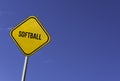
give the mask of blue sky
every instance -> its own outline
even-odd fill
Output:
[[[24,61],[24,56],[18,48],[14,43],[10,37],[9,34],[10,29],[14,27],[28,17],[32,15],[37,17],[45,28],[49,33],[51,37],[50,43],[45,46],[29,58],[29,60],[27,72],[26,81],[120,81],[120,9],[119,11],[120,5],[120,0],[2,0],[0,3],[0,60],[0,81],[21,81],[22,70]]]

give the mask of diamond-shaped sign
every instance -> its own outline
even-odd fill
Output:
[[[50,37],[49,35],[42,25],[39,21],[35,16],[31,16],[29,17],[19,24],[14,28],[10,31],[10,35],[12,39],[13,39],[17,46],[18,46],[25,56],[29,56],[31,55],[39,49],[45,45],[50,41]]]

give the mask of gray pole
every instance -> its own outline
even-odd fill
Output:
[[[26,73],[27,69],[28,59],[30,57],[26,56],[25,57],[23,69],[22,77],[21,81],[25,81]]]

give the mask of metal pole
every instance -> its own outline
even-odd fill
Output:
[[[25,81],[26,73],[27,69],[28,59],[30,57],[26,56],[25,57],[24,64],[23,68],[22,77],[21,81]]]

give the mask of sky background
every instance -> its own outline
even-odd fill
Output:
[[[29,60],[27,72],[26,81],[120,81],[120,0],[1,0],[0,3],[0,81],[21,81],[22,72],[24,60],[24,56],[18,48],[10,37],[9,34],[10,29],[14,27],[25,19],[29,16],[36,16],[41,22],[50,35],[51,39],[50,43],[45,46],[30,57]]]

